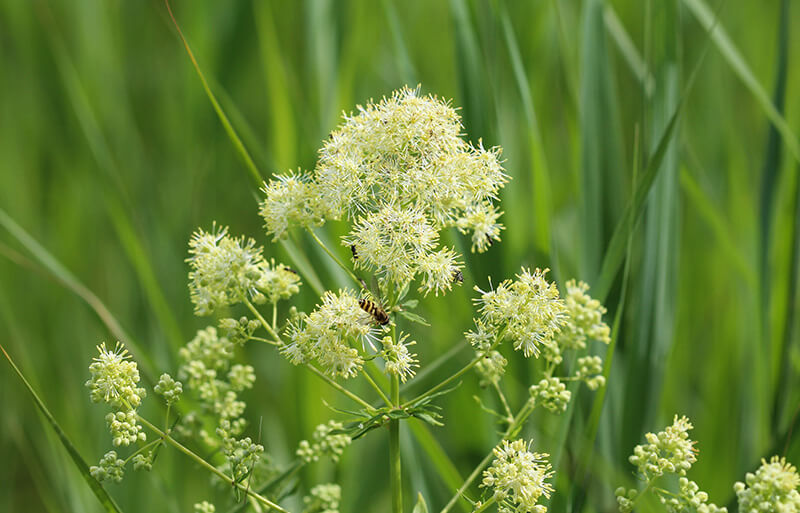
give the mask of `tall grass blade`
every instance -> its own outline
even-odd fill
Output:
[[[772,276],[769,269],[770,248],[772,240],[775,201],[781,158],[780,136],[774,124],[770,124],[764,165],[762,175],[762,183],[760,213],[761,240],[760,249],[760,268],[762,319],[765,332],[765,347],[771,347],[770,324],[770,303]],[[784,332],[781,344],[778,374],[771,413],[771,425],[775,435],[780,428],[788,388],[788,377],[791,370],[790,363],[791,329],[798,285],[798,277],[795,265],[797,232],[793,229],[792,236],[789,282]],[[776,110],[780,113],[784,113],[788,71],[789,33],[790,7],[788,0],[782,0],[778,16],[778,58],[774,92],[773,97]]]
[[[683,2],[695,16],[706,31],[710,32],[713,42],[727,63],[755,98],[779,134],[793,158],[800,163],[800,143],[788,124],[757,79],[737,48],[713,14],[711,10],[703,0],[683,0]]]
[[[678,154],[679,126],[676,126],[646,201],[644,216],[642,259],[634,288],[636,312],[631,341],[627,348],[627,366],[621,440],[626,455],[632,442],[638,440],[645,427],[652,426],[655,422],[666,361],[673,342],[678,275],[677,269],[679,246],[678,228],[679,220]],[[656,71],[656,82],[651,111],[645,113],[650,141],[657,141],[658,135],[669,121],[670,113],[676,109],[679,86],[678,48],[674,36],[678,17],[677,8],[671,2],[662,2],[652,8],[651,24],[652,30],[653,67]]]
[[[6,359],[31,395],[34,402],[57,435],[62,444],[67,451],[71,459],[85,481],[104,508],[106,512],[117,513],[121,513],[121,510],[115,502],[98,481],[90,474],[88,466],[78,452],[74,445],[47,408],[44,403],[35,391],[2,345],[0,343],[0,349]]]
[[[528,129],[528,143],[531,153],[531,161],[532,191],[531,198],[533,214],[533,224],[532,235],[536,245],[541,252],[547,255],[550,251],[551,199],[552,191],[549,179],[550,171],[544,151],[544,143],[542,139],[531,93],[531,89],[511,21],[504,3],[500,5],[500,13],[502,28],[511,61],[514,76],[521,98],[526,122]]]
[[[121,325],[99,298],[86,287],[22,228],[0,207],[0,225],[7,230],[9,234],[26,248],[44,268],[48,270],[58,281],[86,302],[90,306],[116,339],[124,343],[134,357],[142,367],[142,372],[148,380],[153,381],[155,375],[153,365],[147,354],[135,340],[123,329]]]
[[[263,178],[246,148],[231,124],[227,116],[211,90],[207,81],[172,11],[169,0],[164,0],[166,8],[181,41],[202,84],[203,88],[223,126],[225,131],[238,153],[249,172],[254,183],[258,187],[262,185]]]
[[[622,147],[620,136],[619,106],[616,98],[612,72],[606,45],[606,36],[603,21],[603,3],[599,0],[589,0],[584,5],[582,32],[582,78],[580,86],[581,164],[581,189],[580,208],[582,253],[581,278],[591,284],[595,283],[608,238],[606,225],[618,218],[619,202],[610,200],[624,191]]]

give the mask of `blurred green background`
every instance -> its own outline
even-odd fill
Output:
[[[470,325],[472,286],[509,277],[522,265],[548,267],[561,285],[572,276],[589,282],[607,302],[609,325],[621,310],[611,373],[596,439],[586,442],[595,394],[582,389],[569,416],[537,412],[523,435],[559,460],[552,511],[614,511],[613,489],[633,482],[627,456],[647,431],[661,430],[676,412],[691,417],[700,455],[690,475],[719,504],[730,504],[733,482],[756,468],[760,458],[783,453],[800,464],[800,433],[790,436],[800,400],[800,350],[797,343],[798,228],[800,84],[800,6],[783,1],[634,0],[438,1],[349,0],[174,2],[175,13],[216,95],[262,174],[313,168],[319,144],[346,110],[408,84],[454,101],[470,140],[503,146],[506,170],[513,178],[502,198],[507,231],[485,256],[467,255],[464,286],[456,292],[421,304],[434,327],[413,329],[423,366],[456,345]],[[96,343],[122,337],[153,374],[177,369],[177,349],[211,320],[193,317],[187,289],[186,243],[193,229],[218,222],[265,245],[267,255],[289,262],[285,247],[268,242],[257,214],[258,184],[227,137],[160,1],[1,0],[0,15],[0,338],[87,462],[94,464],[110,446],[102,406],[90,403],[84,385]],[[8,364],[0,367],[0,511],[102,511]],[[298,441],[335,414],[321,401],[348,407],[304,369],[292,367],[268,347],[248,347],[240,356],[257,367],[257,386],[246,398],[254,428],[262,421],[261,441],[277,463],[288,462]],[[493,404],[473,375],[441,402],[447,426],[429,429],[433,439],[403,431],[407,502],[420,490],[436,512],[454,492],[439,470],[448,464],[429,445],[438,442],[463,478],[497,441],[497,426],[480,411],[472,395]],[[213,500],[226,512],[230,491],[210,486],[210,475],[173,452],[164,450],[152,474],[128,473],[123,484],[106,486],[125,511],[190,511],[194,501]],[[339,467],[316,464],[301,473],[299,492],[326,480],[343,485],[342,512],[389,510],[386,433],[379,429],[351,446]],[[536,364],[514,356],[507,382],[509,398],[518,404],[537,375]],[[345,284],[304,234],[296,234],[294,245],[306,253],[327,288]],[[467,350],[456,352],[440,372],[454,371],[471,357]],[[307,285],[299,303],[311,309],[317,297]],[[334,244],[343,227],[330,225],[324,234]],[[664,139],[665,127],[680,106],[680,117]],[[622,222],[630,202],[635,224]],[[468,250],[468,243],[454,234],[451,240]],[[153,400],[145,414],[160,415]],[[652,159],[661,140],[663,158]]]

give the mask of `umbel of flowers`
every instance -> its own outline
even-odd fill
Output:
[[[696,513],[725,513],[727,509],[708,502],[708,494],[700,489],[699,485],[685,476],[697,459],[696,443],[690,439],[688,433],[693,427],[688,418],[675,415],[673,424],[657,434],[649,433],[645,435],[648,444],[636,446],[629,460],[637,469],[637,473],[645,485],[645,489],[653,492],[670,513],[698,512]],[[636,489],[627,490],[621,487],[616,490],[617,499],[621,513],[628,513],[632,511],[640,495]],[[678,490],[669,490],[661,487],[663,481],[658,479],[664,476],[678,476]]]
[[[457,110],[434,96],[422,96],[418,89],[403,88],[384,100],[358,108],[324,141],[314,170],[278,175],[264,185],[260,210],[269,236],[282,240],[292,228],[303,228],[353,280],[350,287],[324,291],[312,312],[279,306],[301,291],[298,271],[268,258],[253,238],[231,235],[226,227],[196,230],[189,242],[189,291],[197,316],[216,316],[216,325],[203,328],[180,351],[179,382],[164,373],[155,388],[168,408],[162,430],[138,416],[136,410],[144,394],[135,365],[120,346],[109,352],[102,345],[88,384],[93,400],[106,402],[115,408],[109,419],[115,445],[140,444],[127,459],[111,450],[91,472],[99,479],[121,480],[125,464],[132,460],[135,469],[151,470],[159,445],[169,443],[268,509],[286,511],[255,492],[265,466],[264,447],[247,436],[245,392],[255,385],[255,368],[239,361],[237,350],[252,341],[273,345],[290,363],[305,367],[359,405],[360,411],[345,410],[352,418],[320,424],[309,439],[299,442],[294,469],[328,458],[336,462],[350,443],[374,427],[389,424],[392,511],[403,512],[399,422],[410,415],[438,426],[438,410],[429,402],[474,366],[484,386],[492,386],[505,410],[500,416],[507,427],[489,468],[476,468],[451,504],[481,475],[484,501],[472,501],[480,512],[493,505],[504,511],[545,513],[541,498],[550,498],[553,472],[545,454],[535,452],[522,440],[511,441],[538,405],[556,414],[565,411],[575,389],[567,383],[585,382],[592,391],[605,384],[602,358],[589,354],[589,340],[609,344],[610,330],[603,320],[606,310],[584,282],[568,281],[562,295],[545,270],[523,268],[515,277],[477,291],[474,327],[464,335],[477,353],[471,362],[415,398],[402,400],[399,383],[412,379],[419,366],[410,334],[398,330],[397,317],[421,321],[412,311],[417,300],[404,300],[411,290],[438,296],[464,281],[463,256],[440,241],[443,230],[454,229],[471,238],[471,251],[484,252],[501,239],[499,194],[508,179],[500,163],[500,149],[466,142]],[[504,395],[502,380],[507,362],[503,342],[526,357],[545,360],[542,378],[535,381],[516,414]],[[305,512],[336,513],[342,491],[336,484],[314,486],[304,500]],[[347,224],[341,250],[351,256],[348,266],[315,235],[314,228],[334,219]],[[369,403],[337,381],[360,377],[369,382],[377,396]],[[200,444],[215,460],[209,464],[173,438]],[[391,377],[388,392],[369,375],[375,364]],[[171,424],[170,409],[182,396],[179,417]],[[155,441],[146,443],[141,423],[156,433]],[[215,511],[214,505],[204,500],[195,506],[196,511]],[[563,363],[569,351],[578,352],[569,367]]]
[[[260,208],[269,234],[281,239],[292,226],[310,227],[321,225],[327,220],[348,219],[352,224],[351,232],[341,242],[351,248],[355,268],[375,272],[385,285],[391,284],[401,289],[420,276],[420,291],[439,293],[450,289],[463,265],[457,251],[440,245],[439,234],[444,228],[453,227],[471,236],[473,250],[484,251],[499,238],[502,227],[498,220],[501,214],[495,207],[499,190],[507,181],[499,160],[499,149],[486,149],[479,143],[476,147],[461,137],[462,126],[457,112],[448,103],[431,96],[421,96],[417,89],[404,88],[378,103],[359,106],[356,113],[345,115],[344,122],[323,144],[316,167],[311,173],[293,173],[277,176],[264,186],[265,198]]]

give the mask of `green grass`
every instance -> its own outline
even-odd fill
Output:
[[[586,280],[607,300],[609,325],[621,309],[603,404],[584,389],[561,419],[539,412],[523,434],[559,460],[552,511],[613,511],[613,489],[633,479],[626,456],[647,431],[659,430],[677,413],[691,417],[700,454],[691,476],[720,504],[732,501],[732,483],[774,452],[800,464],[799,426],[792,430],[800,398],[797,298],[799,228],[800,41],[790,30],[799,8],[791,2],[656,0],[377,2],[367,0],[284,2],[175,2],[172,8],[219,108],[214,108],[161,2],[0,1],[0,340],[82,459],[93,465],[109,447],[102,408],[89,402],[84,383],[96,343],[123,338],[136,355],[146,381],[177,366],[177,348],[206,322],[193,316],[187,288],[186,243],[193,229],[216,221],[265,244],[267,254],[288,262],[305,253],[303,307],[313,307],[320,287],[337,287],[345,277],[337,268],[321,265],[320,249],[302,232],[283,244],[270,244],[257,217],[258,176],[313,166],[320,142],[338,122],[339,113],[407,84],[454,100],[471,139],[504,147],[505,167],[514,180],[503,192],[504,238],[485,255],[466,255],[465,286],[444,298],[423,300],[429,318],[448,321],[415,331],[423,367],[451,349],[470,325],[472,286],[509,277],[522,265],[548,267],[561,283],[572,276]],[[11,367],[0,362],[0,511],[105,511]],[[473,395],[492,405],[492,397],[471,377],[444,400],[445,428],[414,425],[402,432],[408,511],[421,491],[431,511],[438,511],[497,440],[497,426],[479,417]],[[263,419],[262,442],[278,462],[290,462],[292,447],[333,414],[320,399],[345,407],[315,376],[287,364],[266,346],[245,350],[259,377],[247,411],[255,426]],[[210,489],[205,471],[164,450],[152,474],[129,473],[122,485],[104,485],[122,511],[187,511],[199,499],[225,501],[226,490]],[[344,488],[342,512],[389,510],[387,436],[377,430],[350,447],[338,469],[323,463],[302,470],[299,487],[336,479]],[[523,399],[535,364],[513,357],[509,399]],[[442,362],[442,372],[456,370],[471,357],[465,350]],[[333,223],[318,234],[334,248],[344,227]]]

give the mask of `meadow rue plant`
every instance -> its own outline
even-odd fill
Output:
[[[740,513],[764,513],[768,512],[789,513],[800,512],[800,493],[798,489],[800,485],[800,479],[796,467],[787,462],[783,457],[773,456],[768,462],[763,459],[760,468],[754,473],[747,473],[744,482],[735,482],[734,489],[737,497]]]
[[[542,499],[551,497],[553,472],[546,454],[531,451],[531,444],[515,438],[538,406],[554,414],[564,413],[582,381],[591,391],[605,385],[602,357],[587,353],[590,339],[609,344],[611,331],[602,319],[607,310],[590,295],[584,282],[567,281],[563,297],[556,283],[547,279],[547,270],[522,268],[517,275],[485,290],[476,287],[474,326],[463,334],[476,356],[452,374],[429,373],[423,393],[403,398],[400,383],[412,384],[424,363],[412,349],[424,343],[424,331],[410,333],[405,323],[426,326],[431,323],[416,311],[420,296],[441,296],[464,282],[465,258],[442,240],[445,231],[468,236],[472,252],[485,252],[501,240],[499,193],[509,179],[500,163],[500,150],[465,141],[458,112],[447,102],[406,87],[377,103],[357,107],[323,143],[314,171],[279,174],[264,184],[260,211],[268,235],[278,241],[299,227],[344,271],[351,284],[325,290],[310,313],[288,303],[302,290],[300,272],[265,255],[253,238],[231,235],[227,226],[196,230],[189,240],[189,288],[196,315],[217,317],[179,350],[178,380],[164,372],[154,388],[166,410],[162,428],[136,413],[145,395],[134,362],[120,346],[109,352],[103,344],[91,368],[90,396],[115,408],[109,419],[114,445],[139,444],[126,459],[109,452],[92,472],[99,478],[119,481],[129,460],[137,470],[151,470],[161,445],[172,446],[234,489],[234,501],[244,494],[261,508],[286,511],[277,500],[295,492],[297,472],[324,459],[337,463],[349,445],[379,428],[388,428],[391,508],[394,513],[405,511],[399,424],[413,418],[439,428],[446,420],[437,401],[473,369],[501,412],[482,404],[501,427],[501,442],[469,475],[441,512],[447,513],[459,499],[465,498],[479,510],[545,513]],[[310,438],[299,442],[292,463],[277,465],[246,419],[248,390],[258,387],[255,368],[244,360],[248,343],[268,344],[292,364],[313,373],[352,405],[332,408],[340,417],[318,425]],[[506,398],[504,378],[511,352],[526,358],[542,358],[536,378],[524,384],[521,405]],[[343,492],[338,485],[312,486],[302,501],[305,513],[337,513]],[[332,220],[344,227],[340,248],[329,248],[313,230]],[[196,511],[215,511],[206,501],[194,505]],[[470,490],[480,478],[477,501],[470,498]],[[362,384],[373,396],[365,399],[354,382]],[[143,428],[156,434],[147,444]],[[575,354],[565,365],[563,354]]]
[[[492,501],[500,504],[501,510],[531,513],[546,513],[547,507],[537,504],[542,495],[548,499],[553,491],[552,486],[546,481],[554,475],[550,465],[547,461],[548,454],[530,452],[531,441],[526,444],[522,439],[511,442],[503,440],[501,445],[493,450],[495,458],[492,464],[483,474],[482,486],[493,489]],[[483,511],[489,503],[480,505],[475,511]]]
[[[657,434],[649,433],[645,435],[648,444],[636,446],[629,460],[637,469],[637,474],[645,484],[644,492],[650,491],[656,495],[669,512],[676,513],[697,511],[699,513],[722,513],[728,510],[724,507],[720,507],[708,502],[708,494],[700,490],[698,485],[686,477],[687,472],[697,460],[696,442],[690,439],[688,433],[693,427],[688,418],[675,415],[673,424]],[[627,490],[621,487],[616,490],[617,499],[621,513],[627,513],[633,510],[641,495],[636,489]],[[671,475],[678,477],[678,490],[669,490],[661,486],[667,486],[660,478]]]

